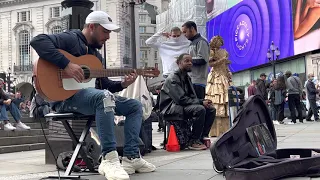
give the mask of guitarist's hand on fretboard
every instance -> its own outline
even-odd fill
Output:
[[[64,70],[67,76],[72,77],[79,83],[83,81],[84,79],[84,73],[81,67],[78,65],[70,62],[66,67]]]
[[[125,76],[124,81],[122,83],[122,87],[125,88],[132,84],[136,79],[137,77],[136,71],[132,73],[130,73],[130,74]]]

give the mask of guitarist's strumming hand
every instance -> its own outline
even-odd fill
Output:
[[[123,88],[126,88],[130,85],[136,80],[137,76],[136,72],[132,73],[128,74],[130,75],[126,75],[124,80],[121,84]]]
[[[82,68],[78,65],[70,62],[66,67],[64,70],[67,75],[74,78],[78,83],[82,82],[84,79],[84,74]]]

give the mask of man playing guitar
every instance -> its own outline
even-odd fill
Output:
[[[58,112],[75,112],[87,115],[95,115],[96,122],[101,144],[103,159],[99,167],[99,173],[104,176],[109,180],[125,180],[129,179],[129,175],[138,172],[153,172],[157,167],[141,158],[139,150],[139,136],[142,120],[142,106],[140,102],[133,99],[129,99],[111,94],[122,90],[134,82],[136,78],[136,73],[132,73],[126,77],[123,82],[110,80],[107,78],[96,78],[96,88],[88,88],[79,90],[76,94],[66,100],[52,103],[52,108]],[[114,24],[107,13],[100,11],[94,11],[87,16],[83,31],[74,30],[52,35],[41,34],[33,38],[30,44],[38,54],[40,58],[44,59],[62,69],[69,77],[73,77],[77,82],[81,82],[85,79],[83,69],[77,64],[70,62],[58,49],[64,50],[74,56],[80,56],[88,54],[94,55],[103,62],[103,58],[97,49],[101,49],[105,41],[109,40],[111,31],[119,32],[121,28]],[[125,135],[124,156],[120,165],[118,154],[116,150],[116,143],[114,131],[114,112],[118,115],[126,116],[124,131]],[[114,97],[115,101],[111,101]]]

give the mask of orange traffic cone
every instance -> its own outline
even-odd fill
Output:
[[[166,150],[170,152],[175,152],[180,151],[180,147],[177,136],[176,135],[175,129],[173,125],[171,125],[170,128],[170,130],[167,144],[166,145]]]

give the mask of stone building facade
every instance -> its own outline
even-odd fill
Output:
[[[0,0],[0,73],[7,73],[11,70],[11,76],[14,81],[11,86],[15,86],[15,91],[21,91],[26,98],[28,99],[33,89],[31,80],[32,75],[33,63],[38,59],[38,55],[29,45],[31,39],[37,35],[43,33],[50,34],[62,32],[62,23],[63,9],[61,5],[62,0]],[[111,37],[106,44],[106,54],[103,47],[101,51],[103,57],[106,57],[107,67],[131,67],[131,43],[129,5],[129,0],[91,0],[94,4],[92,10],[102,10],[108,13],[112,18],[123,30],[119,33],[111,33]],[[140,49],[139,32],[136,35],[136,44],[137,60],[140,60]],[[135,6],[136,18],[136,29],[139,29],[139,6]]]

